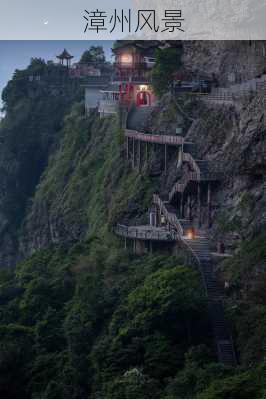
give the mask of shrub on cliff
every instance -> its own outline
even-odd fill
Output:
[[[180,48],[167,48],[165,49],[157,49],[156,54],[156,64],[153,70],[152,78],[153,78],[152,82],[155,93],[160,97],[161,96],[168,91],[173,80],[173,74],[178,71],[181,66],[181,58],[182,52]]]

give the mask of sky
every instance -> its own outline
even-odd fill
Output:
[[[55,40],[61,39],[66,40],[88,39],[94,40],[100,37],[101,40],[116,39],[119,37],[110,37],[109,31],[103,31],[100,36],[95,32],[91,31],[84,35],[85,19],[83,18],[85,9],[90,12],[98,9],[105,12],[108,16],[114,13],[114,9],[127,9],[133,6],[132,0],[41,0],[0,0],[0,39],[21,39],[26,40],[30,39]]]
[[[65,48],[74,56],[73,62],[78,61],[82,53],[92,45],[102,45],[105,51],[107,58],[111,59],[111,49],[113,42],[111,41],[36,41],[6,41],[0,40],[0,91],[1,93],[8,81],[12,76],[16,68],[17,69],[22,69],[28,66],[31,58],[34,57],[40,57],[46,60],[56,60],[56,56]],[[0,101],[0,108],[2,106]]]
[[[112,32],[107,29],[100,32],[85,29],[86,23],[84,15],[86,9],[91,16],[97,11],[106,13],[106,22],[113,16],[115,9],[120,14],[122,7],[125,11],[131,8],[135,15],[139,11],[155,11],[161,27],[158,31],[150,27],[146,24],[144,29],[137,33],[137,37],[131,36],[133,38],[141,38],[163,40],[266,40],[266,0],[110,0],[0,0],[0,39],[5,40],[72,40],[91,40],[126,39],[128,32],[121,33],[121,29],[116,29]],[[172,19],[169,15],[169,10],[181,12],[182,16],[178,17],[179,13]],[[146,12],[145,21],[148,16]],[[132,29],[131,34],[136,30]],[[150,17],[149,21],[153,24]]]

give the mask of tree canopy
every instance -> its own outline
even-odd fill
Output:
[[[181,60],[182,52],[180,47],[171,47],[163,49],[157,49],[156,54],[156,63],[153,69],[153,86],[156,93],[159,97],[168,91],[173,79],[173,74],[178,71],[182,64]]]
[[[92,46],[82,54],[80,61],[82,63],[102,63],[106,61],[105,54],[102,46]]]

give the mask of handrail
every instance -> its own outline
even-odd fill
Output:
[[[169,135],[158,135],[148,134],[142,133],[138,131],[129,129],[126,129],[125,134],[125,136],[129,138],[133,138],[140,141],[161,144],[165,144],[178,146],[184,144],[184,138],[179,136]]]
[[[142,240],[165,241],[169,242],[172,241],[176,241],[177,239],[177,235],[175,231],[173,230],[165,230],[165,231],[157,229],[152,228],[148,229],[144,229],[140,226],[127,226],[119,224],[117,224],[114,228],[114,232],[118,235],[127,238],[134,238]]]
[[[170,224],[175,228],[177,232],[179,237],[182,237],[183,235],[183,229],[179,221],[176,216],[176,215],[169,213],[160,197],[156,194],[153,195],[153,200],[154,204],[158,206],[160,210],[164,215]]]
[[[197,94],[196,96],[201,99],[203,100],[212,101],[219,101],[228,102],[232,103],[234,99],[232,94],[228,94],[222,93],[224,94]]]
[[[197,175],[198,177],[199,180],[200,178],[200,176],[201,172],[199,167],[197,163],[190,153],[184,153],[183,156],[183,160],[189,163],[190,164]]]
[[[202,123],[201,119],[197,118],[199,119],[194,119],[187,132],[186,133],[185,139],[187,139],[190,135],[192,131],[193,133],[197,125],[202,124]]]
[[[196,172],[188,172],[185,176],[185,178],[180,182],[176,182],[172,188],[169,194],[169,200],[171,201],[175,194],[179,192],[181,193],[184,192],[185,189],[187,185],[190,181],[199,181],[200,178]]]
[[[169,213],[160,197],[156,194],[154,194],[153,197],[153,203],[158,206],[160,210],[164,215],[167,221],[175,228],[178,235],[179,240],[189,251],[192,254],[198,265],[200,265],[200,260],[199,258],[193,249],[189,246],[188,242],[184,239],[184,233],[183,228],[181,224],[176,215]]]

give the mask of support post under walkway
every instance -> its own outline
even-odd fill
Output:
[[[201,189],[200,182],[198,182],[197,193],[197,197],[198,213],[198,226],[201,227]]]
[[[208,222],[208,228],[211,227],[211,222],[212,224],[211,217],[211,184],[212,183],[208,182],[208,186],[207,199],[208,219],[207,224]]]
[[[133,170],[135,167],[135,139],[133,136],[133,160],[132,158]]]
[[[167,171],[167,144],[165,144],[164,149],[164,169],[166,173]]]

